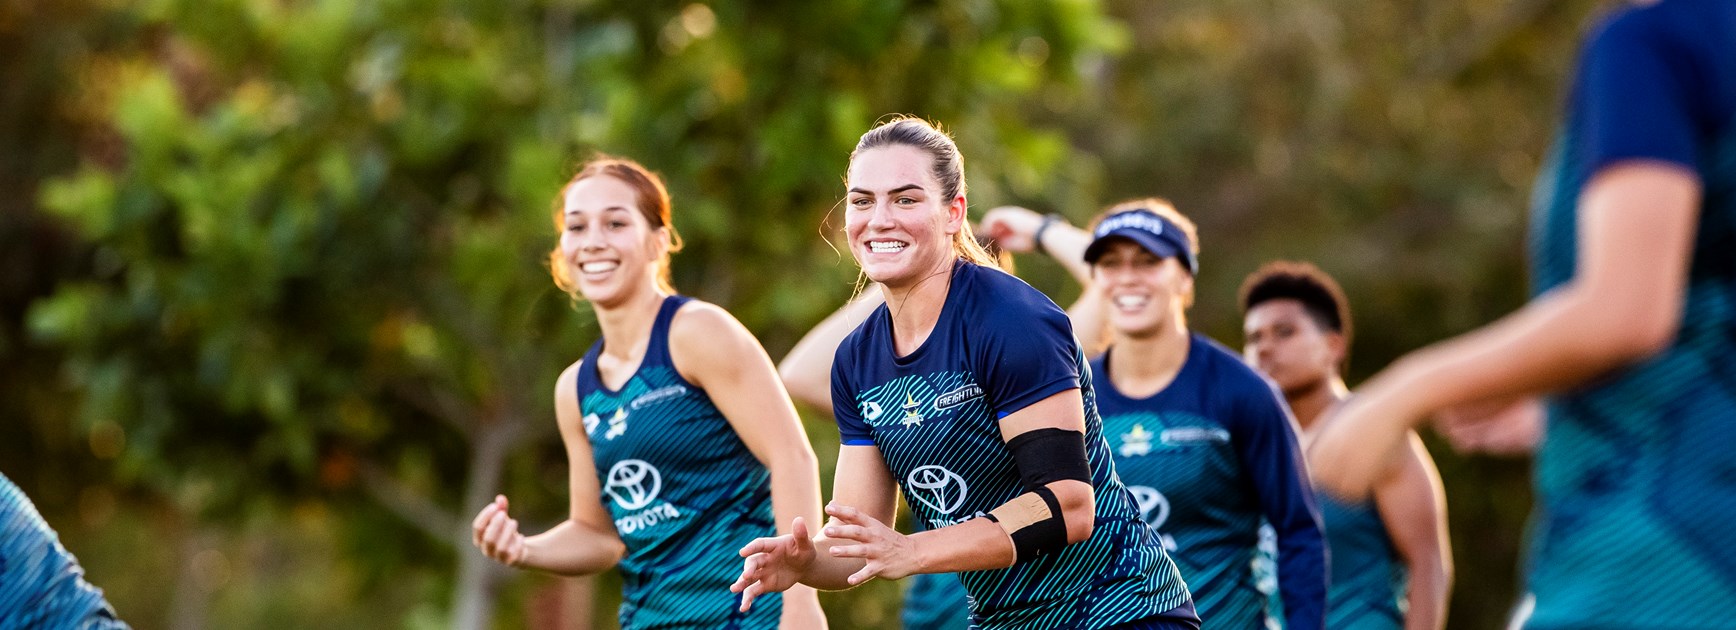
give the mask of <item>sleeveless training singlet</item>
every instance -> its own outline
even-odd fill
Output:
[[[1328,598],[1327,627],[1336,630],[1399,630],[1404,627],[1407,585],[1407,570],[1395,551],[1383,520],[1371,500],[1347,505],[1322,492],[1317,496],[1332,553],[1331,582]]]
[[[603,341],[599,340],[584,357],[577,383],[585,429],[592,447],[602,498],[628,551],[619,565],[625,585],[619,619],[623,628],[677,627],[747,629],[776,628],[781,614],[781,594],[757,597],[749,613],[738,613],[740,596],[727,589],[741,572],[740,549],[755,538],[775,535],[767,469],[753,456],[703,390],[684,380],[672,362],[668,348],[668,330],[677,310],[691,298],[670,295],[659,309],[641,365],[618,391],[601,384],[596,368]]]

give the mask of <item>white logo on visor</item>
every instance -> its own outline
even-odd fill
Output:
[[[605,484],[605,490],[618,506],[626,510],[634,510],[642,508],[655,500],[661,488],[660,473],[650,464],[642,460],[629,459],[617,462],[609,470]]]
[[[1103,221],[1096,230],[1095,237],[1100,238],[1118,229],[1132,228],[1145,230],[1160,236],[1164,230],[1164,224],[1154,216],[1139,212],[1128,212]]]
[[[962,477],[943,467],[936,465],[927,465],[911,470],[906,480],[913,498],[927,507],[943,514],[951,514],[959,508],[967,497],[968,489]]]

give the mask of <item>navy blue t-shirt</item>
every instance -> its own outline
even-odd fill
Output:
[[[1133,499],[1116,476],[1096,411],[1089,371],[1065,313],[1040,292],[1005,272],[959,261],[951,276],[946,300],[932,333],[918,349],[903,357],[896,356],[890,312],[883,304],[839,345],[833,366],[832,387],[835,414],[845,448],[876,446],[912,508],[914,518],[926,528],[936,529],[976,518],[1028,491],[1002,438],[999,420],[1032,404],[1071,389],[1081,390],[1086,428],[1085,440],[1095,494],[1096,512],[1092,537],[1054,553],[1037,555],[1004,569],[961,572],[959,576],[971,598],[973,625],[984,628],[1069,628],[1091,630],[1135,621],[1172,619],[1186,627],[1195,623],[1187,591],[1175,567],[1140,517]]]
[[[1277,533],[1278,576],[1285,617],[1291,630],[1322,628],[1327,588],[1326,551],[1320,521],[1288,408],[1273,387],[1235,354],[1201,334],[1192,333],[1186,359],[1174,379],[1160,391],[1142,399],[1126,396],[1115,387],[1108,360],[1115,348],[1091,363],[1099,385],[1097,402],[1119,476],[1134,494],[1143,516],[1158,534],[1188,583],[1205,628],[1266,628],[1266,594],[1259,590],[1254,569],[1262,516]]]
[[[1736,139],[1736,0],[1666,0],[1619,10],[1598,26],[1582,51],[1563,122],[1536,189],[1532,230],[1533,277],[1538,294],[1554,289],[1574,278],[1579,246],[1580,197],[1588,183],[1609,166],[1637,160],[1676,165],[1699,180],[1702,190],[1678,330],[1668,349],[1551,399],[1547,432],[1536,459],[1537,512],[1532,529],[1528,586],[1537,602],[1527,628],[1666,627],[1728,627],[1730,601],[1736,601],[1736,546],[1729,545],[1729,525],[1736,515],[1736,395]],[[1629,252],[1637,261],[1656,253]],[[1621,211],[1645,213],[1643,205]]]

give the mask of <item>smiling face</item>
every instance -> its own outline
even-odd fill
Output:
[[[564,227],[560,241],[562,256],[581,295],[602,309],[621,303],[641,290],[657,290],[657,276],[669,250],[668,231],[653,227],[638,207],[638,199],[633,188],[615,177],[599,175],[587,177],[571,184],[564,195]]]
[[[923,150],[906,145],[895,144],[861,151],[852,161],[847,174],[846,222],[845,229],[852,253],[869,279],[895,289],[910,287],[923,279],[946,270],[957,255],[952,244],[953,236],[963,228],[965,200],[962,196],[948,197],[933,173],[933,158]]]
[[[1309,391],[1326,383],[1337,375],[1337,370],[1344,357],[1345,345],[1343,336],[1324,327],[1306,308],[1300,300],[1283,298],[1266,300],[1249,309],[1244,319],[1244,356],[1247,361],[1276,382],[1286,396]]]
[[[1155,335],[1175,319],[1183,317],[1193,291],[1193,278],[1183,263],[1173,257],[1161,258],[1130,240],[1118,238],[1107,243],[1105,250],[1092,266],[1094,280],[1104,288],[1108,301],[1109,323],[1118,336],[1143,338]]]

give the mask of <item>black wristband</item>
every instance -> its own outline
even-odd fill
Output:
[[[1043,216],[1042,220],[1033,235],[1033,246],[1034,250],[1040,253],[1049,254],[1042,242],[1042,237],[1047,230],[1054,224],[1058,222],[1065,223],[1065,218],[1056,213],[1050,213]]]

